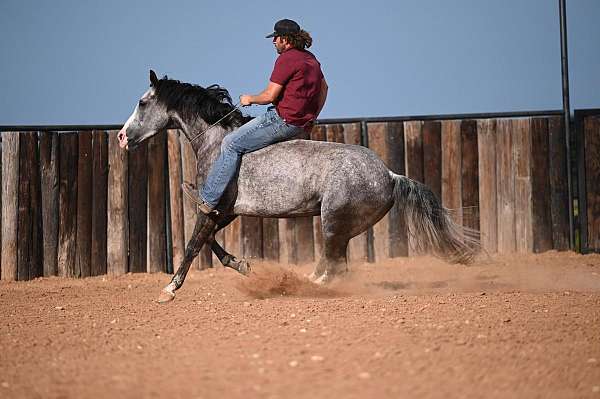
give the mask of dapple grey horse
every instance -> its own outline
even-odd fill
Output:
[[[421,252],[428,252],[452,262],[469,263],[480,246],[474,236],[453,222],[448,212],[428,187],[407,177],[392,173],[377,155],[367,148],[355,145],[305,140],[292,140],[274,144],[243,156],[237,178],[228,187],[218,206],[218,215],[205,215],[198,212],[194,231],[185,251],[184,258],[172,280],[161,292],[158,302],[166,302],[175,298],[175,291],[181,287],[191,263],[205,243],[209,243],[223,264],[244,273],[248,271],[247,263],[225,252],[214,240],[214,233],[224,227],[239,215],[266,217],[292,217],[321,215],[322,222],[323,250],[319,261],[310,277],[314,282],[324,284],[340,273],[347,271],[346,253],[349,240],[377,222],[397,203],[404,212],[412,247]],[[191,142],[197,158],[198,188],[203,183],[222,146],[229,145],[226,134],[250,119],[233,107],[227,90],[215,85],[206,88],[166,78],[158,79],[154,72],[150,70],[150,88],[144,93],[132,114],[119,133],[120,146],[131,150],[163,129],[174,126],[179,127]]]

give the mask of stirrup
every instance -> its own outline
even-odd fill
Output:
[[[197,190],[194,184],[188,182],[184,182],[181,186],[183,192],[186,197],[196,204],[198,210],[204,214],[208,215],[212,214],[219,215],[219,212],[201,199],[197,193]]]

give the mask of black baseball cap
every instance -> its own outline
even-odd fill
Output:
[[[300,33],[300,27],[295,21],[288,19],[283,19],[276,22],[274,26],[274,32],[266,36],[266,38],[271,38],[277,36],[281,36],[287,34]]]

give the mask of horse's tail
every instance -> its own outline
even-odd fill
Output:
[[[396,203],[403,211],[408,229],[409,246],[420,253],[431,253],[454,263],[470,263],[480,248],[480,244],[477,231],[463,227],[454,222],[450,216],[448,209],[444,208],[434,193],[425,185],[402,175],[398,175],[390,171],[390,174],[394,181],[394,196]]]

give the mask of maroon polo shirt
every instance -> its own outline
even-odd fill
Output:
[[[323,77],[319,62],[311,52],[292,48],[279,55],[276,61],[270,81],[284,86],[279,96],[274,102],[278,114],[288,123],[297,126],[303,126],[316,118],[320,90]]]

